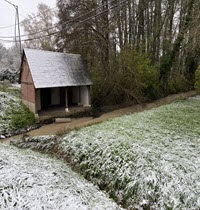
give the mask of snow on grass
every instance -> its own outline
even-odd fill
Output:
[[[96,187],[86,181],[80,176],[74,172],[63,162],[50,157],[46,155],[27,150],[22,150],[1,144],[0,147],[0,209],[8,210],[21,209],[25,209],[38,210],[42,209],[79,210],[86,210],[93,209],[97,210],[104,209],[111,209],[115,210],[120,208],[103,193],[99,191]]]
[[[12,120],[12,116],[7,114],[7,112],[10,108],[11,106],[16,109],[19,109],[21,104],[20,103],[20,98],[18,97],[16,97],[6,92],[0,92],[0,133],[4,133],[5,132],[10,131],[15,128],[13,128],[11,120]]]
[[[68,133],[60,144],[60,149],[67,157],[71,159],[72,164],[81,170],[84,175],[96,183],[101,186],[105,186],[110,193],[114,197],[128,208],[145,208],[149,207],[155,209],[196,209],[200,208],[200,112],[200,95],[185,101],[177,101],[171,104],[147,111],[126,116],[115,119],[99,124]]]
[[[12,132],[12,131],[21,129],[22,128],[26,127],[33,124],[34,122],[34,115],[22,104],[18,87],[12,86],[10,84],[4,83],[0,83],[0,137],[6,133]],[[9,88],[12,87],[11,89]]]
[[[14,84],[10,84],[12,85],[8,88],[11,89],[20,90],[21,86],[21,84],[16,83],[12,83]]]
[[[103,123],[84,128],[70,132],[60,139],[55,140],[54,137],[36,137],[32,138],[28,137],[23,140],[16,142],[20,147],[30,147],[37,150],[47,152],[52,152],[55,147],[58,155],[66,159],[74,167],[82,173],[87,179],[91,180],[102,188],[107,190],[111,196],[121,203],[128,209],[200,209],[200,107],[200,95],[186,100],[177,100],[171,104],[154,109],[110,120]]]
[[[57,150],[57,145],[59,144],[60,138],[57,138],[59,137],[52,135],[48,135],[50,136],[41,136],[37,137],[25,136],[19,139],[17,139],[11,140],[10,144],[18,147],[21,148],[25,149],[29,148],[33,150],[38,151],[45,153],[52,153],[52,152]]]

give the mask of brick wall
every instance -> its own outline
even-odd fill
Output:
[[[21,82],[21,88],[22,100],[25,100],[34,104],[35,104],[35,88],[33,82],[33,81],[28,64],[25,57],[24,56],[23,67],[22,65]]]
[[[35,114],[37,113],[36,107],[35,103],[36,105],[35,93],[35,89],[33,81],[31,74],[26,58],[24,57],[22,68],[21,77],[21,87],[22,101],[30,110],[31,111]]]

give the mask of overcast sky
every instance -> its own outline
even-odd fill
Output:
[[[13,25],[15,22],[15,9],[14,7],[3,0],[0,0],[0,31],[0,36],[13,36],[14,34],[14,26],[8,28],[2,29],[1,28],[4,27],[11,25]],[[36,13],[37,11],[37,5],[40,3],[45,3],[52,8],[55,7],[56,7],[56,0],[7,0],[10,2],[16,5],[18,5],[19,11],[20,16],[19,14],[20,21],[21,21],[26,18],[29,14]],[[10,45],[3,43],[8,47],[10,46]]]

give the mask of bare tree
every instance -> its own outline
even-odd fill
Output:
[[[31,41],[27,41],[25,45],[26,47],[33,48],[41,49],[52,50],[55,48],[55,36],[48,36],[41,38],[37,39],[33,39],[35,38],[43,36],[48,35],[51,33],[56,31],[56,28],[51,29],[49,30],[45,30],[46,28],[50,28],[54,26],[54,25],[56,14],[49,6],[43,3],[39,3],[41,4],[38,4],[38,10],[37,14],[33,14],[28,16],[23,22],[23,25],[25,33],[31,35],[28,35],[28,39]],[[43,31],[39,33],[38,34],[39,31]]]

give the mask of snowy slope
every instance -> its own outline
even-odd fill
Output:
[[[16,84],[11,84],[7,82],[0,82],[0,139],[3,138],[12,136],[10,135],[16,133],[21,129],[24,129],[29,126],[31,126],[34,122],[34,115],[23,105],[21,100],[20,85]]]
[[[22,150],[4,145],[0,143],[0,209],[7,210],[18,210],[27,209],[36,210],[47,209],[54,210],[58,209],[63,210],[87,210],[92,209],[96,210],[107,209],[113,210],[120,209],[117,205],[108,198],[104,193],[99,191],[96,187],[86,181],[74,172],[63,162],[52,158],[47,155],[40,154],[29,150]]]
[[[178,100],[170,104],[154,109],[121,117],[67,133],[63,138],[56,140],[52,137],[44,137],[26,138],[14,144],[20,147],[31,148],[41,151],[48,152],[52,152],[55,146],[58,150],[58,154],[67,160],[82,174],[87,178],[108,191],[110,195],[129,209],[187,209],[200,209],[200,95],[186,100]]]
[[[7,92],[1,92],[0,90],[0,134],[3,133],[11,131],[14,129],[11,122],[12,116],[7,114],[7,113],[11,108],[12,107],[17,110],[21,108],[21,100],[20,98],[13,95]]]
[[[200,95],[185,101],[178,101],[171,104],[147,111],[126,116],[115,119],[99,124],[84,128],[78,131],[73,131],[66,135],[60,145],[60,149],[66,157],[70,157],[72,164],[81,170],[88,177],[101,186],[102,184],[107,185],[108,190],[120,201],[130,208],[143,208],[147,207],[155,209],[196,209],[200,208]]]

